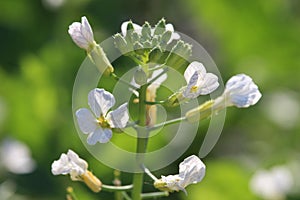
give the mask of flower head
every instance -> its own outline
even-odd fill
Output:
[[[253,81],[250,77],[244,74],[239,74],[230,78],[226,84],[225,89],[223,96],[226,100],[226,104],[229,106],[234,105],[237,107],[248,107],[257,103],[261,97],[262,95],[259,90],[258,87]]]
[[[186,98],[196,98],[200,95],[205,95],[210,93],[214,91],[219,85],[217,76],[211,73],[207,73],[205,68],[202,63],[195,61],[191,63],[190,63],[184,73],[184,76],[188,84],[187,85],[183,92],[183,96]]]
[[[53,175],[65,175],[69,174],[72,181],[83,181],[89,188],[95,192],[99,192],[101,189],[102,184],[100,180],[89,171],[87,170],[88,166],[87,162],[79,157],[74,151],[70,150],[68,150],[67,154],[61,154],[60,158],[52,163],[51,170]]]
[[[180,163],[179,168],[179,174],[174,175],[162,176],[160,180],[155,181],[154,186],[159,189],[172,192],[173,191],[177,191],[181,190],[185,192],[186,193],[185,187],[186,187],[191,184],[195,184],[201,181],[205,175],[205,170],[206,168],[204,164],[197,156],[193,155],[187,158],[182,162]]]
[[[81,23],[77,22],[73,22],[69,27],[68,33],[69,33],[72,39],[79,47],[84,49],[88,51],[92,49],[95,44],[94,39],[93,32],[91,27],[86,17],[84,15],[81,19]]]
[[[112,136],[112,132],[111,128],[124,128],[129,120],[129,116],[126,102],[113,111],[109,111],[115,103],[115,99],[113,95],[103,89],[96,88],[89,92],[88,97],[88,103],[92,111],[92,113],[89,109],[83,108],[77,110],[76,115],[79,127],[84,134],[89,134],[87,140],[88,144],[93,145],[98,142],[102,143],[106,143],[110,140]]]

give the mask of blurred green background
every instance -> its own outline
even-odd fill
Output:
[[[54,177],[51,173],[51,163],[70,148],[77,152],[80,156],[88,161],[91,169],[105,183],[110,183],[113,178],[112,170],[99,162],[89,154],[78,137],[73,123],[71,106],[72,89],[77,71],[86,54],[74,44],[67,33],[68,27],[73,21],[80,21],[80,16],[87,16],[95,32],[95,38],[99,42],[120,31],[121,22],[131,19],[138,24],[148,21],[153,25],[163,17],[175,26],[176,30],[184,33],[202,44],[216,63],[225,81],[231,76],[238,73],[245,73],[251,76],[259,86],[263,96],[260,102],[255,106],[245,110],[233,108],[228,109],[226,121],[221,137],[213,150],[204,160],[207,166],[206,178],[200,183],[186,188],[190,195],[186,196],[181,192],[164,199],[206,199],[210,200],[261,199],[250,190],[249,183],[256,170],[282,164],[290,169],[294,178],[293,187],[286,197],[288,199],[300,199],[299,181],[300,139],[300,83],[300,0],[282,0],[264,1],[258,0],[246,1],[230,0],[226,1],[216,0],[207,1],[191,0],[182,1],[176,0],[152,1],[136,0],[127,1],[119,0],[107,1],[85,0],[1,0],[0,6],[0,141],[3,146],[6,140],[18,140],[29,147],[36,166],[33,172],[24,174],[14,173],[5,168],[3,154],[0,163],[0,199],[25,199],[64,199],[66,186],[72,186],[80,199],[113,199],[109,193],[92,194],[82,183],[70,181],[69,177],[61,176]],[[198,136],[192,146],[177,162],[154,174],[175,174],[182,159],[188,155],[197,153],[203,136]],[[145,181],[145,190],[152,191],[151,180],[147,177]],[[123,183],[130,183],[132,177],[128,174],[122,174]],[[200,124],[207,127],[207,121]]]

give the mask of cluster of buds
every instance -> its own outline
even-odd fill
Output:
[[[161,19],[153,28],[147,21],[141,26],[130,21],[124,22],[121,26],[121,33],[114,34],[115,45],[120,51],[124,55],[130,56],[139,63],[158,63],[163,64],[167,66],[171,66],[175,68],[179,68],[186,60],[191,54],[192,49],[191,45],[187,43],[180,39],[180,35],[174,31],[173,25],[169,23],[167,25],[165,19]]]

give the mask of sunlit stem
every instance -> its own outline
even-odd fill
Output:
[[[151,178],[155,181],[159,180],[155,177],[156,176],[152,174],[150,170],[143,165],[142,166],[142,167],[145,173]]]
[[[120,82],[135,90],[137,89],[139,89],[128,82],[124,80],[119,77],[114,73],[109,74],[111,75],[111,78],[112,76],[115,80]]]
[[[122,191],[131,191],[133,189],[133,185],[129,185],[119,186],[108,185],[102,184],[102,190],[105,191],[111,192]]]
[[[136,129],[138,138],[137,139],[137,145],[136,152],[137,154],[136,161],[138,165],[139,166],[143,165],[144,161],[144,153],[146,153],[146,150],[148,138],[148,130],[145,128],[146,124],[146,104],[144,103],[146,99],[147,85],[142,85],[140,89],[139,90],[139,121],[138,125],[141,127]],[[140,172],[142,173],[135,173],[133,179],[133,184],[134,186],[132,192],[132,200],[141,200],[141,195],[143,184],[143,177],[144,173]],[[139,170],[141,169],[136,169]]]
[[[169,193],[165,191],[166,192],[159,192],[145,193],[141,195],[142,197],[142,199],[156,199],[156,198],[169,196]]]
[[[148,128],[149,131],[152,131],[156,129],[160,128],[164,126],[175,124],[186,120],[186,119],[185,115],[184,117],[182,117],[174,119],[160,123]]]
[[[133,55],[128,56],[137,64],[140,65],[142,65],[143,67],[144,63]]]
[[[132,200],[129,195],[125,192],[122,192],[122,196],[123,196],[125,200]]]
[[[164,100],[161,101],[152,101],[154,102],[145,101],[145,104],[150,105],[152,105],[163,104],[167,102]]]

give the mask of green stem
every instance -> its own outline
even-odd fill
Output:
[[[123,196],[121,191],[116,191],[114,195],[115,196],[115,200],[123,200]]]
[[[133,55],[128,56],[137,64],[140,65],[144,65],[144,63]]]
[[[126,192],[122,192],[122,194],[125,199],[126,200],[132,200],[128,195]]]
[[[102,184],[102,190],[105,191],[111,192],[122,191],[128,191],[132,190],[133,186],[133,185],[116,186]]]
[[[182,121],[186,120],[186,117],[185,116],[183,117],[178,118],[163,122],[159,124],[157,124],[147,129],[150,131],[160,128],[164,126],[165,126],[181,122]]]
[[[167,192],[153,192],[151,193],[145,193],[141,195],[142,197],[142,199],[151,199],[160,197],[164,197],[169,196],[169,193]]]
[[[138,166],[139,166],[143,165],[144,161],[144,155],[142,155],[146,152],[146,148],[148,139],[147,134],[148,136],[148,130],[145,128],[146,124],[146,104],[144,103],[146,99],[146,95],[147,85],[143,85],[139,90],[139,124],[137,124],[141,127],[137,128],[137,137],[138,135],[137,142],[137,146],[136,151],[137,155],[136,159]],[[133,184],[134,186],[132,192],[132,199],[135,200],[141,200],[141,195],[143,184],[143,177],[144,173],[143,172],[141,173],[135,173],[133,179]]]

